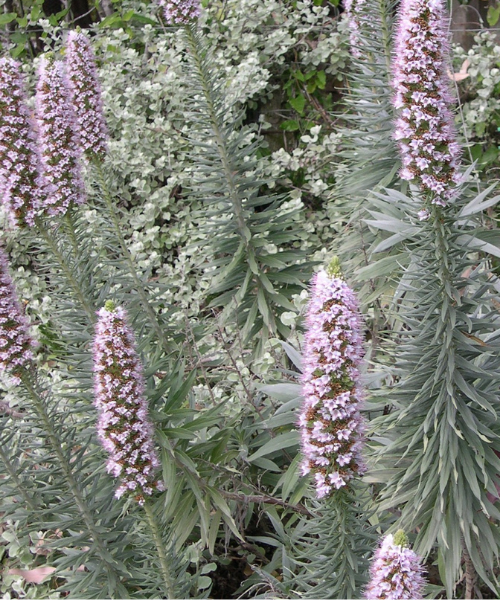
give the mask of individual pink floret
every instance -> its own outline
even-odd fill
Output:
[[[34,357],[33,350],[36,345],[29,331],[29,324],[17,296],[16,289],[9,273],[9,264],[4,251],[0,248],[0,369],[4,370],[10,374],[15,383],[19,382],[24,370]]]
[[[304,457],[301,467],[302,475],[313,474],[318,499],[326,496],[346,485],[362,468],[361,453],[364,423],[359,411],[362,395],[359,383],[359,368],[363,355],[363,340],[361,330],[361,321],[354,293],[340,276],[332,276],[321,270],[314,276],[310,303],[308,308],[304,349],[303,392],[304,400],[299,418],[302,452]]]
[[[126,494],[131,495],[142,505],[146,496],[150,496],[155,488],[161,490],[164,484],[156,478],[155,472],[160,465],[154,446],[153,435],[153,427],[148,416],[148,407],[144,392],[145,387],[142,366],[136,351],[134,335],[127,322],[126,314],[123,308],[116,308],[110,302],[99,311],[94,343],[95,405],[100,413],[97,426],[98,436],[104,448],[108,452],[107,471],[120,479],[120,484],[114,495],[118,498]]]
[[[7,209],[11,223],[15,226],[33,226],[44,196],[40,160],[34,125],[30,110],[26,103],[24,84],[20,64],[10,58],[5,57],[0,59],[0,200]]]
[[[101,89],[97,73],[94,54],[89,41],[83,33],[71,31],[68,36],[66,47],[66,66],[69,86],[74,112],[76,116],[77,133],[79,137],[81,150],[86,158],[90,160],[97,158],[102,160],[106,154],[107,148],[108,132],[104,116],[101,95]]]
[[[400,9],[394,55],[394,74],[393,85],[395,92],[393,103],[398,112],[395,128],[394,138],[398,141],[403,163],[400,175],[405,180],[414,181],[433,204],[444,206],[454,193],[454,185],[460,181],[459,169],[461,150],[457,140],[453,117],[450,107],[452,102],[447,75],[447,61],[449,46],[444,6],[442,0],[402,0]]]
[[[200,15],[200,0],[159,0],[159,4],[163,9],[165,20],[168,25],[186,25],[197,19]]]
[[[425,585],[424,572],[419,556],[407,546],[407,541],[403,531],[398,531],[395,536],[387,535],[382,541],[381,545],[376,552],[370,570],[371,578],[363,596],[368,600],[422,600]]]
[[[84,184],[82,179],[80,161],[81,154],[76,133],[75,117],[69,98],[69,93],[65,79],[63,62],[41,58],[39,70],[39,78],[36,91],[36,116],[38,125],[40,149],[47,195],[44,204],[44,208],[50,215],[65,214],[71,204],[82,204],[85,200]]]

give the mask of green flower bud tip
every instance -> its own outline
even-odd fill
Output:
[[[397,546],[403,547],[407,547],[409,546],[409,542],[408,538],[403,529],[399,529],[394,535],[394,545]]]
[[[342,273],[340,266],[340,261],[338,257],[334,256],[330,262],[326,270],[329,277],[332,277],[343,278]]]
[[[116,307],[115,303],[111,300],[107,300],[104,307],[107,312],[115,312],[116,308]]]

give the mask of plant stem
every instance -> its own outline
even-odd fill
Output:
[[[155,514],[149,500],[147,498],[143,506],[149,527],[151,531],[158,555],[164,584],[168,599],[172,599],[176,597],[175,586],[169,566],[166,552],[163,543],[158,522]]]
[[[151,305],[147,294],[144,289],[144,285],[136,271],[134,262],[122,232],[122,227],[109,188],[106,183],[102,166],[102,163],[98,160],[94,160],[93,165],[97,174],[99,185],[109,213],[114,233],[121,249],[125,264],[134,283],[135,289],[139,296],[141,304],[148,316],[151,324],[163,349],[169,354],[171,350],[171,346],[162,329],[158,321],[157,315]]]
[[[77,279],[74,277],[73,270],[63,254],[60,250],[56,241],[52,236],[50,232],[45,226],[41,219],[37,219],[36,223],[38,230],[54,256],[57,260],[62,271],[66,279],[73,291],[75,296],[84,310],[90,322],[94,323],[96,319],[94,307],[89,302]]]
[[[474,599],[474,589],[477,577],[472,561],[468,552],[464,544],[463,555],[465,566],[465,575],[466,587],[464,599],[469,600]]]
[[[73,468],[62,449],[60,440],[47,411],[45,402],[37,388],[37,384],[33,380],[33,374],[26,371],[22,377],[22,382],[28,392],[34,407],[35,411],[43,424],[43,428],[46,433],[53,452],[59,463],[62,472],[65,478],[68,489],[72,496],[101,559],[105,565],[109,577],[119,578],[114,569],[110,555],[105,547],[105,543],[101,541],[99,532],[90,510],[87,505],[85,499],[73,474]]]

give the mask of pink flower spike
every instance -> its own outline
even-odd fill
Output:
[[[432,204],[443,206],[453,196],[455,184],[459,179],[458,171],[460,164],[460,147],[457,142],[452,112],[450,108],[452,101],[447,73],[447,59],[449,51],[448,33],[443,0],[402,0],[400,9],[395,48],[393,88],[395,92],[393,103],[398,112],[394,136],[398,142],[403,163],[403,168],[400,173],[401,178],[415,182]]]
[[[75,117],[70,102],[62,62],[42,58],[39,69],[39,79],[36,92],[36,115],[38,124],[42,163],[45,177],[47,197],[45,201],[45,208],[49,215],[65,214],[71,204],[82,204],[85,200],[84,185],[81,174],[80,157],[81,155],[75,130]]]
[[[17,296],[16,290],[9,273],[8,261],[4,251],[0,248],[0,369],[7,371],[11,376],[15,383],[19,382],[23,371],[33,358],[33,350],[36,344],[29,332],[29,324]]]
[[[76,118],[77,132],[79,136],[81,149],[88,161],[96,158],[102,160],[106,154],[107,148],[108,132],[104,117],[101,96],[101,90],[98,78],[94,55],[90,43],[85,35],[72,30],[68,36],[66,48],[66,64],[70,93]]]
[[[40,159],[34,125],[31,112],[26,103],[24,81],[19,63],[9,58],[0,58],[0,199],[7,209],[11,223],[15,226],[33,226],[44,196]]]
[[[304,400],[299,418],[302,445],[303,461],[301,465],[302,475],[313,474],[318,498],[326,497],[347,484],[363,470],[361,452],[364,423],[359,411],[362,393],[359,383],[359,368],[363,354],[362,326],[356,298],[353,292],[341,277],[338,267],[334,266],[332,275],[324,271],[315,274],[306,322],[307,328],[304,347],[304,368],[302,380]]]
[[[422,600],[425,585],[424,572],[419,556],[408,547],[408,542],[405,533],[401,530],[394,535],[388,535],[383,539],[380,547],[376,552],[370,570],[371,578],[363,596],[368,600]]]
[[[160,463],[154,447],[153,428],[148,416],[148,407],[144,392],[145,387],[142,366],[136,351],[134,335],[127,322],[126,314],[123,308],[114,308],[113,303],[107,302],[105,307],[98,311],[98,318],[94,343],[95,405],[99,412],[99,417],[97,426],[98,436],[104,448],[108,452],[107,471],[120,479],[120,484],[115,493],[117,498],[130,493],[139,504],[144,504],[145,496],[150,496],[155,488],[159,490],[163,489],[163,483],[157,480],[155,473]]]
[[[200,15],[200,0],[159,0],[159,4],[163,8],[165,20],[168,25],[186,25],[197,19]]]

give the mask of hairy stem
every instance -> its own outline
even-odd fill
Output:
[[[146,500],[143,507],[146,515],[147,520],[156,548],[160,564],[161,571],[166,593],[168,599],[172,599],[176,597],[174,580],[170,571],[167,555],[164,547],[159,525],[155,513],[148,499]]]

